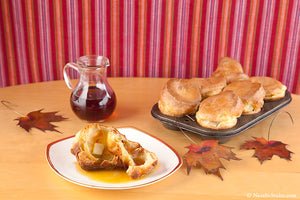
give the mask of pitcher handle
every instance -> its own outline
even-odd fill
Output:
[[[63,73],[64,79],[68,88],[72,89],[74,88],[71,82],[70,83],[70,79],[69,74],[68,74],[66,69],[70,67],[71,68],[72,68],[78,72],[79,72],[78,68],[76,63],[68,63],[64,66]]]

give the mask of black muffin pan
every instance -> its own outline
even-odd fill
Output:
[[[252,115],[243,115],[238,118],[238,122],[233,128],[220,130],[209,129],[201,126],[196,122],[195,115],[191,115],[182,117],[173,117],[162,114],[158,108],[157,102],[152,108],[151,113],[154,118],[162,122],[165,127],[169,129],[176,130],[180,130],[180,129],[188,131],[194,133],[199,134],[204,139],[215,139],[222,143],[229,141],[231,137],[241,133],[246,130],[268,117],[277,111],[281,109],[290,103],[292,99],[290,92],[286,91],[285,97],[279,100],[273,101],[265,101],[263,108],[260,112]]]

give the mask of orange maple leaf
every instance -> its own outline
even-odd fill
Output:
[[[62,121],[68,119],[56,114],[58,112],[47,112],[41,113],[42,109],[40,110],[34,111],[27,114],[27,116],[14,119],[19,121],[18,125],[24,129],[28,132],[30,131],[30,129],[34,127],[43,131],[44,132],[47,130],[51,131],[55,131],[60,133],[62,133],[55,129],[57,126],[54,125],[49,122],[57,122]]]
[[[223,180],[219,169],[221,168],[225,169],[225,168],[219,159],[223,158],[227,160],[233,159],[234,160],[240,160],[239,158],[235,157],[235,154],[231,151],[232,147],[228,147],[223,145],[218,144],[218,141],[214,140],[205,140],[200,143],[200,145],[192,144],[190,144],[192,145],[185,147],[189,149],[189,150],[183,157],[187,165],[187,174],[189,174],[192,167],[192,166],[196,167],[194,166],[200,165],[204,170],[206,174],[213,174],[217,176],[222,180]]]
[[[285,144],[279,141],[267,141],[267,140],[263,138],[259,138],[253,137],[255,140],[250,141],[246,141],[245,144],[242,145],[241,149],[255,149],[255,154],[254,152],[253,157],[257,157],[261,164],[266,160],[271,160],[273,156],[273,155],[277,155],[281,158],[288,159],[286,160],[291,160],[291,154],[292,152],[286,149],[286,145],[288,144]]]

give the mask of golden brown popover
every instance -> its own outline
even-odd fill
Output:
[[[243,111],[243,105],[242,101],[237,94],[232,91],[226,91],[213,96],[209,97],[202,101],[196,114],[196,119],[198,124],[206,128],[215,129],[226,129],[231,128],[235,126],[237,122],[237,118],[240,117]]]
[[[252,82],[256,82],[261,83],[266,93],[264,99],[264,100],[269,101],[273,101],[281,99],[285,96],[285,94],[287,87],[284,85],[279,81],[273,78],[269,77],[251,77],[249,80]]]
[[[191,79],[182,79],[172,78],[174,79],[169,79],[162,89],[159,101],[158,102],[158,107],[161,112],[166,115],[171,116],[175,116],[179,117],[182,116],[195,113],[201,100],[201,92],[199,87],[195,85]]]
[[[83,170],[93,170],[110,169],[108,170],[119,168],[126,170],[126,172],[132,179],[136,179],[150,172],[158,164],[158,159],[155,154],[143,148],[139,143],[127,140],[125,136],[119,132],[116,128],[94,123],[96,124],[89,124],[78,132],[75,137],[73,143],[71,150],[71,153],[76,156],[78,163]]]
[[[246,80],[249,78],[244,72],[241,64],[236,60],[232,58],[228,57],[225,57],[221,58],[218,64],[217,69],[213,72],[212,77],[224,77],[226,78],[227,84],[231,83],[235,81]]]
[[[202,99],[204,99],[210,96],[212,96],[220,93],[226,85],[226,78],[222,77],[210,77],[208,78],[193,78],[192,80],[197,84],[201,91]]]
[[[237,81],[230,84],[225,87],[224,90],[225,91],[231,90],[235,92],[241,99],[244,105],[243,115],[244,114],[254,114],[260,112],[262,107],[263,107],[264,103],[265,90],[264,89],[260,83],[254,83],[250,81],[246,80],[247,81]]]

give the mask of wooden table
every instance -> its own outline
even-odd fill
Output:
[[[271,140],[279,140],[288,144],[287,148],[293,152],[291,162],[275,156],[270,160],[260,164],[258,160],[252,157],[254,150],[239,150],[240,146],[247,140],[251,140],[253,136],[267,138],[268,128],[274,116],[268,118],[241,134],[234,137],[224,145],[234,147],[233,151],[241,161],[232,161],[221,160],[226,168],[221,170],[224,181],[213,175],[206,175],[201,168],[192,168],[190,175],[187,175],[185,164],[171,176],[161,181],[151,185],[139,188],[119,191],[95,189],[79,186],[63,179],[52,171],[47,162],[45,155],[46,145],[52,142],[73,135],[87,124],[79,120],[72,112],[69,103],[69,97],[71,93],[63,81],[47,82],[9,87],[0,89],[0,100],[6,100],[17,105],[16,110],[23,114],[44,108],[44,112],[57,111],[69,120],[55,123],[62,134],[47,131],[46,133],[33,128],[30,134],[18,126],[15,119],[20,116],[0,104],[0,171],[1,175],[0,182],[0,199],[118,199],[250,199],[256,196],[264,199],[281,197],[300,198],[300,132],[300,96],[292,95],[293,101],[283,109],[291,114],[295,122],[293,126],[287,114],[282,113],[278,116],[271,130]],[[192,143],[180,132],[167,129],[158,121],[151,116],[150,112],[153,105],[158,101],[160,90],[167,79],[157,78],[108,78],[116,93],[118,101],[115,114],[102,124],[118,127],[132,126],[156,136],[170,145],[182,156],[188,151],[184,148]],[[199,142],[201,138],[195,134],[188,134],[195,140]]]

